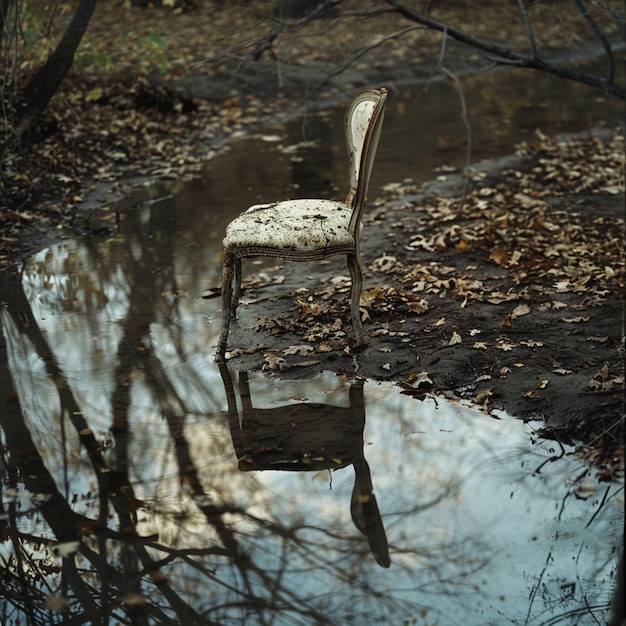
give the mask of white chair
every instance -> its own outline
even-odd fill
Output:
[[[362,285],[359,245],[362,212],[366,199],[368,185],[382,126],[387,89],[367,90],[357,95],[348,106],[345,119],[345,131],[350,166],[349,177],[350,187],[345,203],[322,199],[308,199],[290,200],[253,206],[227,226],[224,247],[223,271],[221,284],[222,304],[222,327],[216,354],[217,359],[224,359],[231,318],[235,316],[241,290],[241,259],[245,257],[275,257],[293,261],[313,261],[339,254],[346,254],[352,282],[351,291],[351,317],[357,349],[365,346],[360,318],[359,303]]]

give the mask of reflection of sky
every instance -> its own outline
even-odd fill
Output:
[[[208,501],[233,511],[222,516],[235,530],[241,549],[256,565],[246,581],[227,558],[200,554],[165,566],[171,585],[197,610],[225,623],[235,623],[246,610],[229,606],[250,594],[284,609],[273,616],[275,624],[314,624],[316,610],[338,625],[353,617],[361,623],[401,623],[421,615],[427,624],[540,624],[571,609],[607,604],[610,592],[611,551],[621,531],[622,505],[617,484],[595,518],[605,486],[597,485],[598,495],[584,501],[573,498],[571,479],[584,470],[571,455],[539,468],[551,455],[554,444],[534,441],[532,426],[503,414],[494,418],[466,405],[429,398],[422,401],[401,394],[392,384],[365,383],[366,420],[364,450],[390,546],[392,566],[386,571],[377,566],[349,517],[354,474],[351,467],[330,472],[238,472],[225,414],[226,404],[222,380],[211,358],[216,326],[201,316],[207,305],[192,298],[161,298],[143,337],[158,359],[158,371],[138,370],[130,373],[128,465],[136,497],[145,504],[138,512],[138,532],[144,537],[156,532],[160,543],[183,551],[219,545],[220,539],[199,506]],[[68,241],[34,257],[24,272],[23,285],[35,318],[91,429],[101,438],[108,437],[113,415],[112,403],[123,326],[127,321],[133,269],[110,259],[105,269],[94,266],[85,247]],[[3,310],[2,319],[13,381],[36,444],[63,494],[83,494],[97,490],[88,460],[67,420],[60,424],[58,395],[30,341]],[[306,401],[348,406],[347,384],[330,372],[313,381],[282,381],[251,372],[250,385],[255,407]],[[182,479],[171,429],[179,426],[205,495],[199,501]],[[19,518],[20,531],[46,534],[40,519]],[[203,288],[179,277],[176,284],[196,294]],[[78,501],[75,509],[93,514],[93,501]],[[308,608],[310,621],[293,611]],[[0,553],[5,559],[12,549],[4,543]],[[146,595],[158,593],[146,583]],[[248,616],[246,624],[261,623]]]

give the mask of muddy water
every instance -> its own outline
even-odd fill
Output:
[[[623,485],[599,482],[568,448],[536,437],[534,426],[503,414],[487,415],[463,404],[405,396],[393,385],[339,377],[331,372],[312,380],[294,380],[218,367],[211,358],[219,330],[218,301],[199,298],[204,289],[217,283],[220,270],[220,242],[226,222],[243,207],[257,201],[299,195],[343,196],[345,168],[340,109],[276,128],[237,143],[209,164],[194,184],[163,183],[139,192],[119,206],[120,222],[108,236],[65,240],[32,256],[16,274],[4,274],[0,287],[2,334],[0,372],[2,507],[0,514],[0,621],[5,624],[49,624],[72,618],[76,623],[273,624],[593,624],[606,622],[623,526]],[[466,78],[466,96],[471,103],[475,159],[510,152],[513,143],[531,137],[535,126],[546,132],[579,130],[600,124],[610,128],[621,119],[621,108],[565,83],[541,83],[544,77],[501,75]],[[436,166],[460,167],[464,162],[464,127],[452,86],[443,83],[392,97],[373,181],[374,190],[404,177],[420,182],[434,176]]]

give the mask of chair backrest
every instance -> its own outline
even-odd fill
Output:
[[[349,161],[349,176],[350,188],[345,202],[354,209],[350,225],[351,232],[355,235],[360,222],[362,210],[366,200],[369,181],[381,131],[384,114],[384,106],[387,95],[387,89],[381,89],[363,91],[352,100],[347,109],[345,120],[345,130]]]

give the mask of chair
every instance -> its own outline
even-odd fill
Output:
[[[381,130],[387,89],[367,90],[357,95],[348,106],[345,119],[345,131],[350,166],[349,175],[350,188],[345,203],[321,199],[288,200],[269,204],[254,205],[228,225],[223,243],[224,255],[221,285],[222,303],[222,326],[216,354],[217,361],[224,359],[231,317],[235,316],[241,290],[241,258],[258,256],[275,257],[293,261],[314,261],[338,254],[346,254],[351,278],[351,316],[357,350],[365,346],[360,318],[359,303],[362,286],[362,276],[359,248],[361,214],[365,203],[369,180]]]
[[[306,471],[335,470],[353,465],[355,474],[350,510],[354,525],[367,539],[372,554],[379,565],[389,567],[390,563],[389,550],[385,531],[375,495],[369,466],[364,455],[365,407],[363,393],[364,380],[354,379],[348,389],[349,407],[305,402],[300,402],[266,408],[255,408],[251,395],[247,372],[239,372],[238,386],[241,409],[239,411],[233,380],[227,364],[223,361],[218,363],[227,396],[229,428],[240,471]]]

